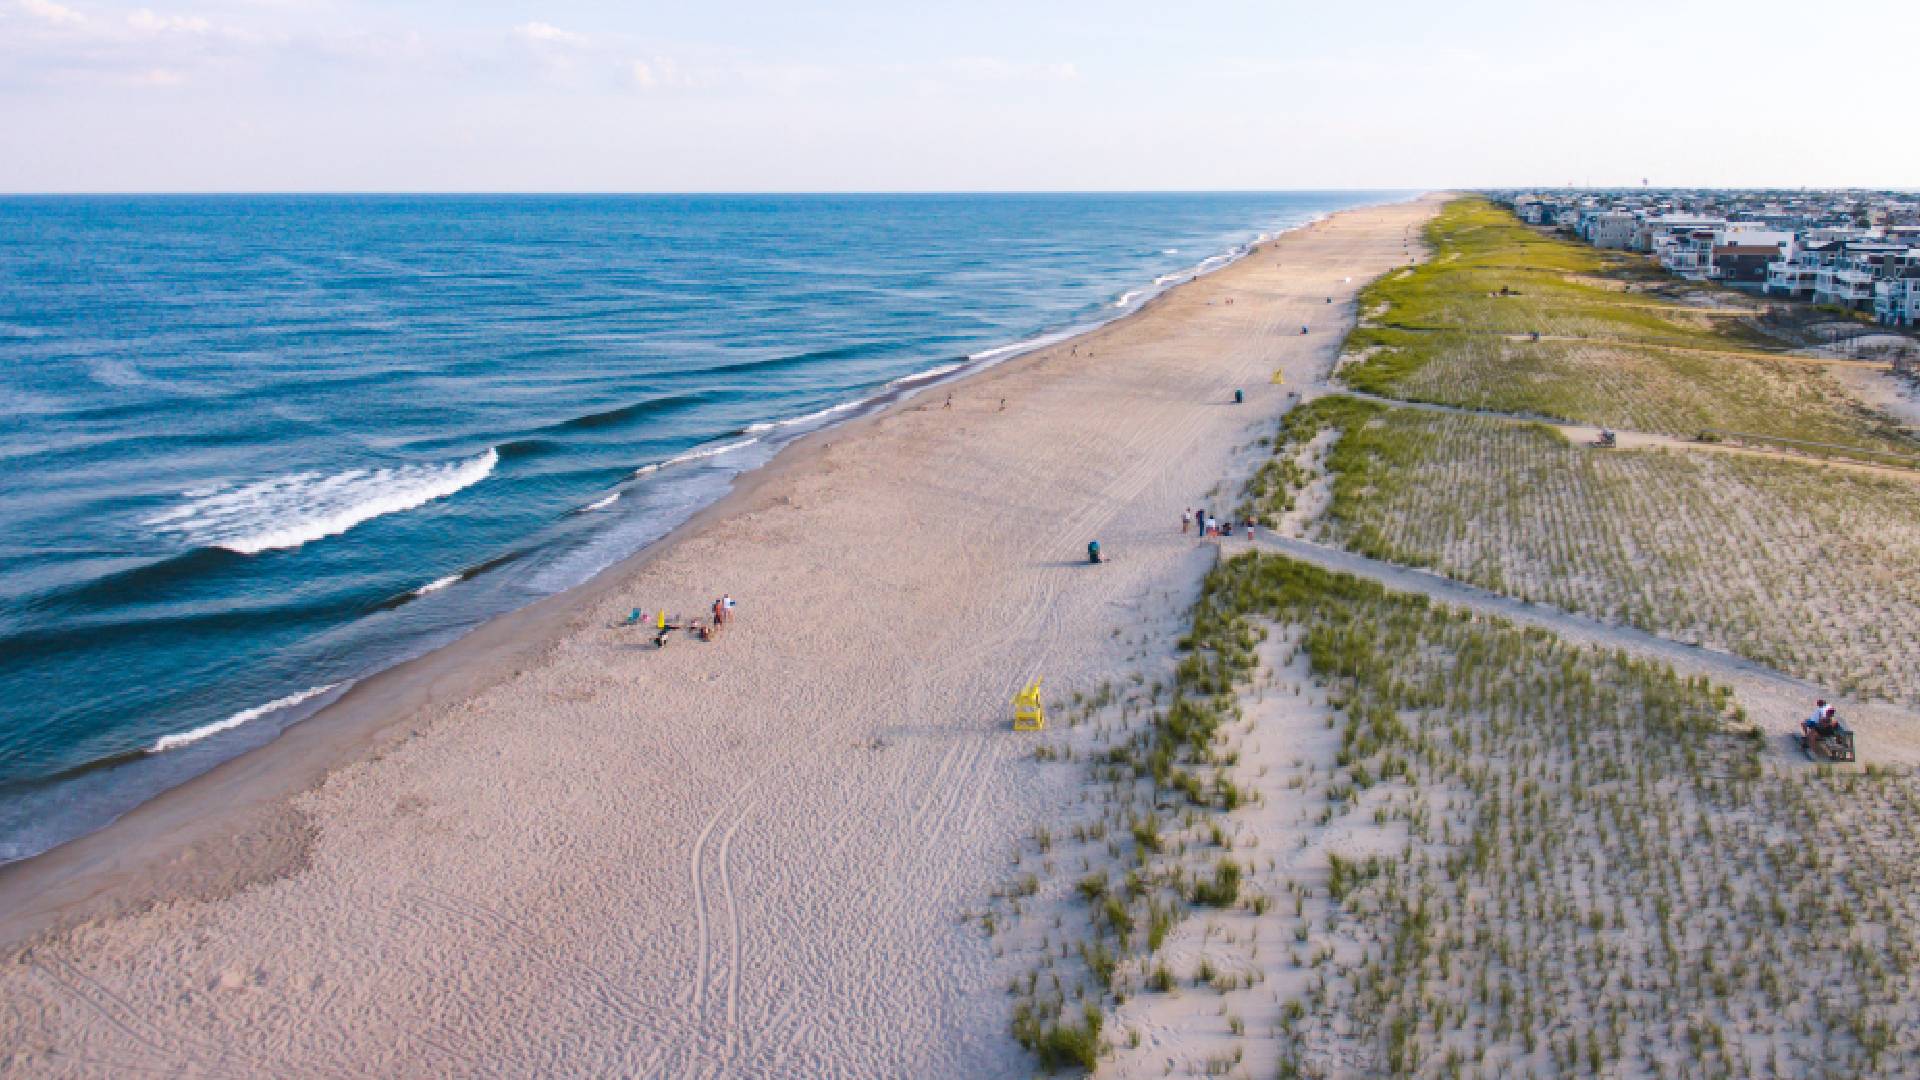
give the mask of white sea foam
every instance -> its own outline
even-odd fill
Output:
[[[969,355],[968,360],[973,361],[987,361],[999,358],[1036,347],[1040,343],[1036,341],[1024,341],[988,349]]]
[[[611,506],[621,498],[621,492],[617,491],[605,497],[589,504],[581,508],[582,512],[589,512],[601,510]]]
[[[334,689],[341,684],[335,683],[308,689],[234,714],[224,719],[184,732],[162,737],[147,749],[149,753],[161,753],[198,742],[215,734],[238,727],[261,717],[299,704]]]
[[[890,388],[898,387],[907,384],[933,379],[952,372],[964,366],[961,362],[955,362],[935,366],[891,381],[886,385]]]
[[[149,518],[144,523],[160,531],[179,535],[201,546],[218,547],[244,554],[299,547],[314,540],[339,534],[373,518],[405,511],[453,494],[486,478],[498,464],[498,453],[491,448],[477,457],[453,462],[352,470],[332,475],[310,472],[188,494],[183,505]]]
[[[460,582],[464,576],[460,574],[453,574],[435,580],[414,590],[411,595],[415,597],[421,597],[442,590]]]
[[[643,476],[665,468],[717,456],[757,444],[760,440],[756,437],[712,447],[695,449],[660,462],[640,467],[634,475]]]
[[[1166,249],[1163,249],[1163,254],[1168,255],[1174,255],[1179,253],[1179,249],[1173,248]]]
[[[743,429],[745,433],[753,434],[815,422],[850,410],[865,404],[867,399],[861,399],[837,404],[800,416],[774,421],[755,423]]]
[[[1142,289],[1128,290],[1114,304],[1114,308],[1124,308],[1128,306],[1135,300],[1148,290]]]

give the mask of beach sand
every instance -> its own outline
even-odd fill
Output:
[[[1056,702],[1165,659],[1215,549],[1179,532],[1183,507],[1229,508],[1290,393],[1330,367],[1361,284],[1408,258],[1406,237],[1440,205],[1432,199],[1353,211],[1288,235],[1110,326],[801,442],[667,542],[573,591],[494,622],[455,646],[372,680],[271,746],[170,793],[103,832],[0,872],[0,1072],[23,1075],[282,1075],[979,1076],[1031,1074],[1033,1063],[1008,1037],[1007,973],[992,939],[967,919],[1007,877],[1020,838],[1083,795],[1073,774],[1034,762],[1035,737],[1009,731],[1013,691],[1036,676]],[[736,623],[711,644],[611,628],[631,607],[700,617],[723,591],[739,600]],[[1112,561],[1085,565],[1092,538]]]

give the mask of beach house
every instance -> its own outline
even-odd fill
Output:
[[[1910,250],[1896,260],[1886,276],[1874,284],[1873,312],[1877,321],[1884,325],[1898,327],[1920,327],[1920,248]]]

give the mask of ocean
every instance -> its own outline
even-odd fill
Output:
[[[1166,288],[1231,259],[1252,242],[1344,208],[1394,197],[1376,192],[1198,194],[761,196],[154,196],[0,197],[0,862],[27,857],[101,826],[164,789],[273,739],[369,674],[453,640],[486,619],[574,585],[661,537],[796,437],[978,367],[1125,314]]]

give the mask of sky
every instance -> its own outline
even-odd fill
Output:
[[[1045,0],[631,3],[502,3],[495,0],[0,0],[0,191],[826,191],[1395,189],[1554,185],[1838,186],[1920,188],[1920,144],[1909,64],[1887,48],[1920,42],[1920,0],[1862,0],[1823,17],[1801,0],[1494,2],[1459,0],[1049,3]]]

